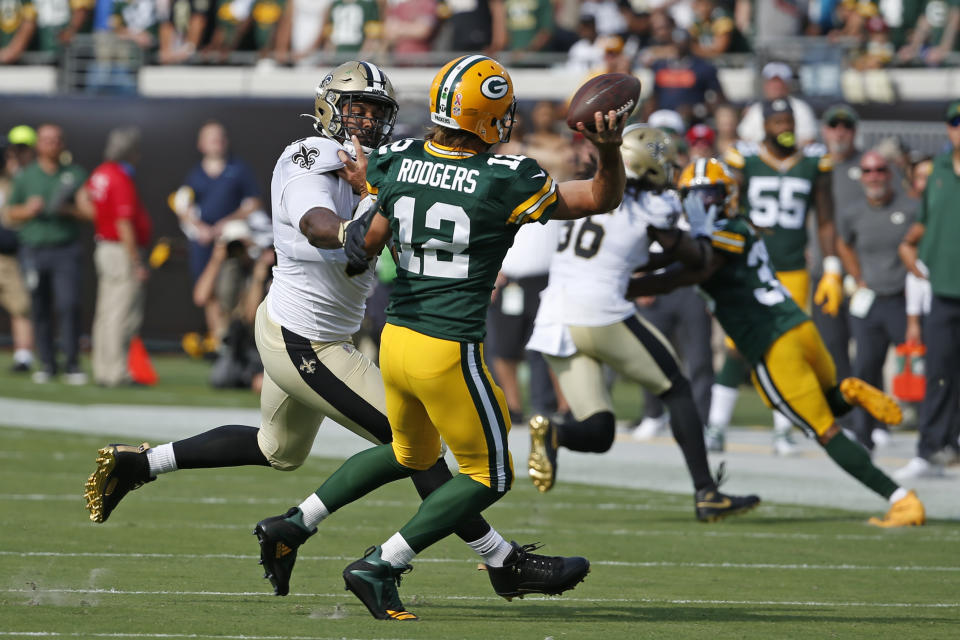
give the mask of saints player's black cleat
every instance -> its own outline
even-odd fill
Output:
[[[760,499],[757,495],[738,496],[728,495],[720,492],[718,488],[724,480],[724,465],[722,462],[717,473],[716,485],[699,490],[695,493],[695,510],[697,519],[702,522],[716,522],[728,516],[744,513],[753,509],[760,503]]]
[[[557,451],[558,447],[556,426],[547,417],[540,415],[535,415],[530,421],[529,425],[531,442],[528,460],[528,473],[537,489],[541,492],[549,491],[555,483],[557,464]]]
[[[138,447],[122,444],[112,444],[100,449],[96,460],[97,468],[89,477],[85,484],[84,498],[92,521],[100,524],[106,521],[119,502],[128,492],[156,479],[150,476],[146,452],[151,446],[145,442]]]
[[[412,570],[410,565],[398,568],[381,558],[382,548],[377,546],[366,549],[363,559],[354,561],[343,570],[345,588],[358,597],[376,619],[405,621],[418,620],[416,615],[407,611],[400,600],[398,589],[402,575]]]
[[[520,546],[515,542],[511,542],[513,550],[505,561],[503,567],[484,566],[489,575],[492,586],[497,594],[508,600],[530,594],[558,595],[573,588],[583,580],[589,571],[589,561],[582,557],[555,557],[539,555],[531,552],[543,545],[537,543]]]
[[[316,530],[308,531],[290,518],[301,515],[299,508],[293,507],[284,514],[264,519],[257,524],[253,532],[258,538],[260,549],[260,563],[264,568],[264,578],[268,579],[273,586],[275,595],[284,596],[289,593],[289,584],[299,548]]]

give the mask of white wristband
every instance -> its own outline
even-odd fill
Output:
[[[824,274],[836,274],[838,275],[842,273],[842,264],[840,260],[837,256],[825,256],[823,259],[823,268]]]

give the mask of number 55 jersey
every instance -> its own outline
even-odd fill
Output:
[[[503,260],[521,224],[534,221],[545,223],[557,206],[557,184],[534,160],[521,156],[469,152],[418,139],[404,139],[382,147],[370,157],[367,172],[368,191],[381,202],[381,214],[390,221],[394,245],[398,253],[398,271],[387,312],[387,321],[436,338],[462,342],[481,342],[485,336],[487,310],[494,284]]]

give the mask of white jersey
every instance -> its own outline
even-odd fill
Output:
[[[526,348],[557,356],[569,356],[575,351],[566,326],[607,326],[621,321],[635,313],[635,305],[624,297],[633,270],[649,261],[648,224],[663,228],[676,224],[683,209],[676,192],[668,191],[663,193],[641,192],[637,198],[626,194],[621,204],[613,213],[567,222],[562,231],[557,250],[551,263],[548,286],[542,293],[534,330]]]
[[[309,340],[327,342],[349,339],[359,328],[364,314],[365,302],[375,285],[375,270],[371,268],[360,275],[351,278],[345,274],[346,257],[342,249],[325,250],[314,247],[300,230],[300,219],[313,207],[325,207],[344,219],[351,219],[358,201],[349,184],[333,173],[344,165],[336,153],[344,147],[329,138],[311,137],[292,143],[283,151],[274,169],[271,186],[274,236],[277,263],[273,270],[274,280],[267,297],[267,308],[273,320],[285,328]]]

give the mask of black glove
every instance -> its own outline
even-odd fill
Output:
[[[379,201],[376,201],[373,206],[358,219],[354,220],[346,227],[343,247],[347,259],[346,274],[352,277],[365,272],[369,267],[371,259],[366,255],[366,244],[365,237],[373,217],[379,209]]]

